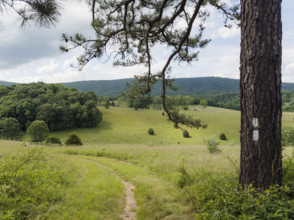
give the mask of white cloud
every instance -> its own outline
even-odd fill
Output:
[[[285,69],[285,73],[288,74],[293,74],[293,78],[294,76],[294,62],[292,63],[291,63],[287,65],[286,65]]]
[[[240,29],[235,26],[234,26],[231,28],[223,27],[219,28],[217,32],[217,36],[218,36],[224,39],[232,38],[238,36],[240,36]]]
[[[36,69],[36,73],[46,73],[51,72],[57,69],[57,66],[58,68],[60,64],[59,63],[55,63],[55,61],[53,60],[51,60],[50,63],[43,66],[39,67]]]

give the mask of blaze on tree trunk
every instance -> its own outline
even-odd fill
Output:
[[[240,69],[241,73],[240,80],[241,104],[241,165],[239,183],[244,187],[251,184],[260,190],[265,190],[271,185],[275,184],[282,185],[282,179],[281,135],[281,43],[282,35],[281,12],[281,0],[241,0],[241,65]]]

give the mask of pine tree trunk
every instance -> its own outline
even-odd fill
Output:
[[[282,33],[281,14],[281,0],[241,0],[241,64],[240,69],[241,73],[240,80],[241,104],[241,165],[239,181],[243,187],[251,184],[260,190],[265,190],[271,185],[275,184],[282,185],[281,131],[281,48]]]

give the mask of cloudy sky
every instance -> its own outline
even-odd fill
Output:
[[[105,63],[103,59],[100,61],[92,61],[80,72],[70,64],[75,64],[76,57],[82,52],[77,50],[66,53],[60,52],[59,47],[62,43],[61,38],[62,33],[73,34],[78,32],[90,35],[92,32],[89,26],[90,20],[90,14],[88,6],[80,1],[67,0],[63,4],[62,17],[59,23],[54,27],[49,29],[41,28],[37,28],[32,25],[23,29],[19,28],[20,23],[16,15],[12,13],[1,14],[0,19],[1,23],[0,30],[0,80],[20,83],[27,82],[36,82],[41,81],[49,83],[68,82],[83,80],[102,80],[128,78],[145,71],[142,67],[134,67],[130,68],[120,67],[113,67],[111,62]],[[222,16],[215,11],[211,11],[211,17],[207,20],[205,36],[212,40],[208,46],[200,52],[199,61],[195,62],[191,65],[173,65],[171,77],[181,78],[182,77],[192,77],[215,76],[233,78],[239,79],[240,30],[236,28],[228,29],[223,27],[222,20]],[[294,19],[294,0],[283,0],[282,7],[283,37],[283,61],[282,72],[283,82],[294,82],[294,27],[292,23]],[[168,51],[161,48],[155,51],[155,60],[153,69],[158,70],[162,67]]]

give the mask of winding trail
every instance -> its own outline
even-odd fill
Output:
[[[138,209],[134,195],[135,186],[133,185],[129,182],[127,182],[121,179],[121,182],[125,185],[126,195],[124,211],[125,212],[121,215],[122,219],[127,220],[136,220],[137,218],[136,214],[136,210]]]
[[[124,212],[121,216],[122,219],[125,220],[137,220],[137,217],[136,212],[139,208],[137,205],[134,194],[134,191],[136,188],[133,184],[124,180],[111,168],[96,161],[94,161],[90,160],[94,163],[109,170],[111,173],[113,175],[119,179],[123,184],[125,187],[126,196],[125,197],[125,203]]]

